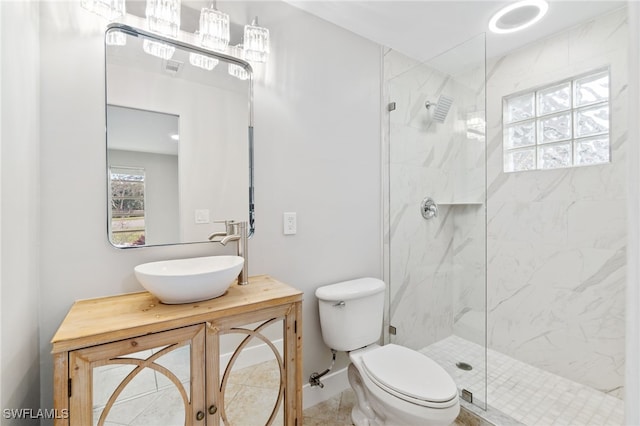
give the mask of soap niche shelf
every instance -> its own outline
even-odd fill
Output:
[[[484,205],[484,202],[472,201],[446,201],[444,202],[438,202],[438,205],[445,206],[463,206],[467,205],[472,206],[479,206]]]

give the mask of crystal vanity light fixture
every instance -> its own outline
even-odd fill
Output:
[[[241,66],[230,63],[229,62],[228,69],[229,74],[241,80],[246,80],[249,76],[246,70]],[[230,47],[229,52],[231,55],[239,59],[245,59],[243,44],[238,44],[240,45]]]
[[[126,46],[126,34],[118,30],[112,29],[106,33],[105,40],[105,44],[112,46]]]
[[[102,17],[110,21],[123,17],[126,12],[125,0],[81,0],[81,6],[85,9]]]
[[[214,69],[218,64],[219,60],[208,56],[195,53],[189,53],[189,61],[191,65],[210,71]]]
[[[202,8],[200,13],[199,30],[197,34],[197,38],[202,46],[220,52],[225,52],[229,44],[230,38],[230,24],[229,15],[217,10],[214,3],[210,8]]]
[[[144,52],[157,57],[161,58],[165,60],[171,59],[175,51],[175,47],[168,45],[164,43],[145,39],[143,42],[143,48]]]
[[[168,36],[173,38],[177,38],[180,25],[180,16],[181,0],[146,0],[146,16],[148,29],[153,32]]]
[[[266,63],[268,55],[270,51],[269,34],[269,30],[266,28],[258,26],[258,19],[256,16],[250,25],[244,25],[244,49],[245,59],[251,62],[262,63]]]

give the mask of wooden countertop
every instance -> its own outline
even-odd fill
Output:
[[[266,307],[301,301],[303,293],[266,275],[249,277],[249,284],[244,286],[233,284],[223,296],[195,303],[172,305],[163,304],[148,291],[93,299],[81,300],[74,303],[51,341],[53,346],[52,353],[56,353],[143,335],[219,318],[243,313]]]

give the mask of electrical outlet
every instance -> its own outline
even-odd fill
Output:
[[[210,213],[209,209],[196,209],[195,212],[195,223],[198,224],[205,224],[210,223]]]
[[[297,220],[295,212],[286,212],[283,214],[284,220],[284,226],[283,231],[285,235],[293,235],[297,233]]]

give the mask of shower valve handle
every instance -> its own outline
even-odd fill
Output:
[[[420,207],[421,213],[423,217],[428,220],[438,216],[438,207],[434,200],[430,197],[427,197],[422,200]]]

